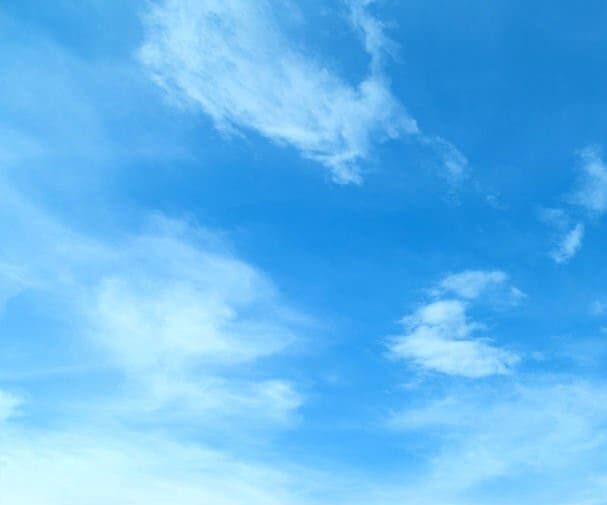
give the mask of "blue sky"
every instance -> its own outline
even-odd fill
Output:
[[[36,505],[116,504],[308,505],[349,504],[482,505],[513,504],[604,505],[607,494],[607,292],[604,265],[607,182],[605,69],[607,8],[602,2],[527,2],[344,0],[299,3],[292,0],[164,0],[121,2],[20,0],[0,6],[0,442],[0,503]]]

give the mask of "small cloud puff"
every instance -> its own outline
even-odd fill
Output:
[[[276,2],[249,2],[241,0],[214,1],[168,0],[155,6],[146,17],[147,34],[145,43],[140,51],[140,58],[155,80],[175,98],[194,104],[211,117],[218,128],[224,131],[252,130],[277,143],[292,146],[305,157],[319,162],[329,168],[335,181],[341,183],[361,183],[358,162],[367,158],[374,140],[418,133],[418,127],[389,89],[386,80],[375,70],[357,86],[351,86],[329,70],[291,45],[275,21],[272,11],[282,6]],[[376,60],[383,44],[381,26],[366,14],[360,2],[353,3],[353,23],[363,34],[367,48]]]
[[[231,253],[216,235],[181,221],[158,217],[152,220],[146,231],[111,241],[74,232],[12,192],[5,192],[0,211],[0,222],[12,222],[15,232],[4,246],[0,275],[0,303],[25,289],[40,290],[61,304],[64,316],[73,322],[74,338],[97,361],[120,373],[123,396],[116,394],[109,400],[115,408],[130,416],[154,411],[159,420],[163,414],[215,421],[217,417],[235,417],[247,412],[248,417],[271,422],[287,422],[301,403],[301,397],[289,380],[264,372],[256,363],[262,358],[278,357],[286,348],[299,341],[308,319],[289,307],[264,273]],[[252,373],[243,373],[241,365]]]
[[[555,243],[553,248],[550,252],[550,256],[556,263],[561,264],[569,262],[581,249],[585,230],[584,224],[580,222],[574,224],[571,217],[568,212],[560,208],[545,208],[540,210],[539,219],[556,230]]]
[[[405,330],[405,334],[389,338],[388,346],[392,357],[409,361],[419,368],[444,374],[475,378],[506,374],[521,360],[516,353],[493,346],[490,339],[477,337],[476,333],[485,328],[482,324],[469,318],[468,311],[470,302],[488,290],[499,286],[508,288],[502,294],[502,299],[518,300],[525,296],[522,292],[508,283],[508,275],[499,271],[465,271],[446,276],[432,292],[437,299],[422,305],[415,311],[401,320]],[[458,298],[444,298],[443,295],[455,296]]]
[[[451,293],[468,300],[478,298],[480,295],[493,290],[506,288],[504,294],[510,294],[513,298],[518,299],[525,296],[522,292],[515,287],[509,285],[509,278],[507,274],[501,271],[491,271],[469,270],[458,273],[449,275],[442,279],[435,291],[437,293]]]
[[[604,473],[606,444],[605,429],[607,421],[607,390],[601,381],[586,381],[568,377],[527,376],[517,380],[488,383],[473,388],[454,386],[429,398],[422,399],[391,416],[387,424],[393,429],[420,434],[436,449],[428,458],[431,467],[417,486],[411,486],[410,499],[402,501],[414,503],[452,503],[453,496],[480,489],[499,481],[508,483],[509,488],[536,489],[541,482],[542,500],[524,493],[517,498],[516,503],[601,503],[605,494],[605,486],[593,478],[582,481],[587,484],[580,487],[580,479]],[[560,500],[564,490],[574,496],[584,495],[585,499]],[[556,491],[552,484],[559,481]],[[484,503],[495,503],[490,498]]]
[[[186,103],[200,109],[211,118],[218,129],[226,133],[253,131],[276,143],[293,147],[304,157],[318,162],[329,169],[334,180],[342,184],[362,182],[360,163],[369,158],[374,145],[379,141],[412,135],[438,152],[444,166],[452,177],[460,177],[468,161],[452,144],[440,138],[422,135],[417,123],[393,94],[383,73],[383,55],[390,50],[391,43],[385,36],[382,23],[368,13],[369,0],[348,1],[352,25],[360,34],[371,60],[371,70],[358,85],[352,85],[292,44],[276,21],[284,3],[270,0],[251,2],[243,0],[165,0],[154,5],[145,17],[146,33],[145,41],[139,52],[139,58],[157,84],[163,88],[176,103]]]
[[[571,202],[581,207],[592,214],[601,215],[607,211],[607,166],[602,157],[602,152],[600,148],[596,146],[592,146],[584,149],[580,152],[581,166],[581,172],[577,189],[571,198]]]

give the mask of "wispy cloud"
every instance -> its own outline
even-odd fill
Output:
[[[367,11],[370,1],[354,0],[350,2],[352,24],[362,35],[365,48],[371,57],[371,68],[368,76],[356,85],[350,84],[321,63],[291,44],[279,25],[274,11],[289,8],[288,4],[268,0],[252,3],[241,0],[216,1],[166,0],[153,6],[145,17],[146,40],[139,53],[140,58],[158,84],[164,88],[174,100],[194,105],[211,117],[218,129],[227,132],[252,130],[277,143],[292,146],[305,157],[319,162],[329,168],[334,180],[340,183],[361,183],[360,162],[368,158],[375,143],[383,139],[393,139],[415,134],[439,151],[449,172],[458,174],[466,164],[465,158],[448,142],[422,135],[415,121],[392,93],[383,71],[384,55],[390,44],[384,33],[382,23]]]
[[[4,247],[3,267],[0,271],[0,284],[10,297],[25,289],[38,291],[61,303],[79,344],[97,356],[97,360],[122,372],[128,397],[137,401],[124,402],[118,397],[113,398],[115,407],[185,416],[231,416],[243,413],[273,422],[286,422],[301,403],[301,397],[289,381],[257,370],[255,379],[234,372],[244,363],[253,371],[256,360],[277,355],[298,340],[306,319],[290,308],[264,274],[232,254],[212,233],[161,217],[155,218],[144,233],[109,242],[75,233],[6,190],[0,214],[20,224],[19,231]],[[29,281],[16,283],[16,273]]]
[[[67,334],[55,345],[77,348],[74,365],[81,366],[81,359],[101,365],[93,373],[86,367],[67,377],[40,344],[41,330],[14,343],[20,349],[31,349],[37,358],[18,364],[21,377],[54,367],[63,386],[41,402],[38,392],[22,397],[11,392],[20,379],[11,378],[11,388],[0,388],[0,503],[52,505],[121,503],[154,504],[308,504],[303,488],[312,486],[287,464],[261,463],[238,447],[233,454],[234,438],[253,440],[257,451],[268,441],[258,434],[288,426],[303,400],[296,385],[272,367],[286,349],[301,341],[308,319],[290,306],[265,274],[237,256],[217,234],[183,221],[154,216],[141,231],[100,236],[95,229],[81,233],[26,199],[0,178],[0,225],[15,232],[5,236],[0,257],[0,286],[7,317],[13,316],[15,296],[33,294],[38,302],[52,305]],[[70,396],[68,382],[83,384],[84,395]],[[228,438],[209,436],[222,432],[233,426]],[[2,333],[3,344],[14,335]],[[70,350],[61,350],[67,360]],[[53,427],[46,422],[52,415]]]
[[[77,503],[100,505],[111,503],[197,505],[204,503],[219,505],[245,504],[256,505],[292,505],[308,503],[303,496],[294,494],[298,482],[286,472],[191,443],[178,443],[160,434],[146,435],[131,432],[115,433],[110,437],[105,433],[73,429],[68,432],[33,432],[29,430],[15,430],[4,432],[0,440],[0,451],[2,455],[2,471],[0,475],[0,499],[3,503],[41,505],[67,505]]]
[[[0,423],[5,421],[17,414],[18,410],[21,406],[23,402],[21,398],[13,394],[7,392],[0,389]]]
[[[369,8],[376,0],[347,0],[346,2],[350,8],[350,15],[352,23],[359,31],[363,38],[366,51],[371,56],[372,62],[371,71],[375,74],[380,74],[383,69],[382,67],[385,62],[385,56],[391,54],[395,49],[395,44],[386,36],[383,22],[369,13]]]
[[[435,294],[448,293],[453,294],[468,300],[474,299],[487,292],[491,292],[511,301],[516,301],[524,297],[523,293],[515,287],[510,284],[508,275],[502,271],[493,271],[469,270],[454,274],[448,275],[440,281],[437,287],[433,290]]]
[[[507,374],[520,359],[517,354],[494,346],[489,339],[476,336],[479,332],[486,330],[482,324],[471,319],[468,314],[470,301],[478,297],[488,289],[506,285],[505,297],[509,300],[517,300],[524,295],[517,289],[506,284],[508,278],[505,273],[498,271],[467,271],[447,276],[431,292],[439,298],[422,305],[415,311],[401,320],[405,330],[404,334],[391,337],[389,341],[390,354],[395,358],[409,361],[421,369],[452,375],[476,378],[499,374]],[[446,298],[442,295],[455,295],[461,298]]]
[[[429,456],[430,469],[408,494],[417,503],[494,503],[496,493],[505,493],[517,503],[586,503],[582,499],[599,498],[604,488],[595,478],[604,470],[605,431],[607,391],[604,384],[566,378],[550,378],[529,377],[519,380],[465,391],[455,387],[445,395],[395,414],[389,421],[391,428],[424,435],[427,441],[434,440],[435,453]]]
[[[580,222],[574,223],[569,213],[562,209],[558,208],[547,208],[540,211],[540,219],[555,230],[554,245],[550,252],[550,256],[557,264],[564,264],[568,262],[578,253],[582,246],[585,229],[584,224]]]
[[[585,221],[602,216],[607,210],[607,166],[603,161],[601,149],[597,146],[589,146],[579,152],[579,174],[575,190],[566,198],[570,206],[567,211],[561,208],[551,209],[544,209],[541,214],[541,218],[557,230],[558,236],[557,242],[550,255],[556,263],[564,264],[570,261],[581,249],[585,231]],[[574,225],[571,214],[579,216]]]
[[[574,257],[581,248],[584,234],[584,226],[582,223],[578,223],[564,235],[558,245],[551,253],[551,255],[554,261],[559,264],[566,263]]]
[[[241,379],[234,381],[229,378],[230,368],[278,353],[298,339],[295,329],[301,319],[282,302],[271,283],[255,268],[225,252],[214,251],[205,244],[204,234],[198,233],[198,242],[189,238],[197,236],[197,231],[182,223],[162,219],[154,227],[155,231],[135,237],[120,248],[109,269],[87,290],[86,303],[81,309],[86,316],[88,336],[125,371],[136,386],[145,387],[145,408],[175,408],[175,403],[191,415],[215,411],[231,413],[242,408],[272,419],[284,419],[301,404],[299,396],[288,382],[275,379],[250,383]]]
[[[603,159],[601,149],[595,145],[584,149],[580,152],[581,164],[581,172],[577,188],[571,199],[572,203],[576,204],[591,213],[598,215],[604,214],[607,210],[607,166]]]
[[[439,159],[441,164],[445,169],[445,174],[450,181],[456,183],[460,181],[467,175],[468,161],[462,152],[454,145],[450,142],[438,136],[432,136],[422,135],[420,141],[434,150]]]

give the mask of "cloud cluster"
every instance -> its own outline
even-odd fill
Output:
[[[279,144],[292,146],[305,157],[321,163],[330,169],[333,179],[340,183],[361,183],[360,163],[369,157],[373,144],[380,140],[421,134],[416,122],[393,95],[382,71],[382,56],[389,45],[380,22],[369,14],[367,7],[371,2],[358,0],[350,2],[352,24],[362,35],[365,47],[371,58],[370,74],[357,85],[350,84],[318,61],[291,44],[277,23],[277,12],[290,8],[289,4],[270,0],[251,3],[243,0],[164,0],[151,8],[145,17],[146,39],[139,52],[140,59],[157,83],[164,88],[175,101],[193,104],[209,116],[219,130],[226,132],[253,131]],[[467,163],[459,151],[443,139],[420,138],[440,152],[450,173],[460,173]]]
[[[476,336],[478,332],[486,330],[482,324],[470,318],[468,313],[470,302],[483,294],[497,289],[503,299],[515,302],[523,296],[519,290],[509,284],[507,275],[499,271],[466,271],[444,277],[432,291],[435,299],[421,306],[415,311],[401,320],[405,330],[404,334],[389,338],[389,352],[394,358],[409,361],[420,369],[452,375],[474,378],[507,374],[520,359],[518,355],[510,351],[494,346],[489,338]]]

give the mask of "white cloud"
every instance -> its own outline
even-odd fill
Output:
[[[581,249],[585,230],[584,220],[589,218],[602,216],[607,210],[607,166],[603,161],[601,149],[595,146],[589,146],[579,152],[581,163],[579,177],[576,190],[567,199],[571,213],[579,213],[580,208],[586,216],[573,226],[570,214],[562,209],[544,209],[540,217],[559,231],[561,235],[555,248],[549,254],[556,263],[564,264],[570,261]]]
[[[243,409],[272,420],[287,420],[290,413],[302,402],[291,384],[283,380],[252,381],[229,379],[236,366],[280,353],[299,339],[296,330],[303,319],[282,303],[270,281],[253,267],[224,251],[214,251],[204,235],[195,239],[197,232],[182,223],[161,219],[151,232],[135,237],[118,248],[98,280],[84,288],[84,303],[81,309],[86,316],[88,337],[123,370],[136,388],[143,388],[140,405],[146,409],[168,409],[174,412],[176,405],[191,415],[215,413],[232,414]]]
[[[380,22],[369,14],[366,8],[371,2],[359,0],[350,2],[352,23],[362,34],[366,50],[371,56],[371,71],[356,87],[346,82],[321,63],[290,43],[278,24],[276,11],[290,8],[289,4],[267,0],[253,3],[242,0],[165,0],[152,7],[146,18],[146,40],[139,53],[140,58],[158,84],[164,88],[174,100],[194,105],[211,117],[218,129],[228,132],[252,130],[277,143],[292,146],[307,158],[318,161],[330,169],[334,180],[340,183],[359,183],[361,179],[359,162],[368,158],[375,141],[421,134],[417,124],[393,95],[381,70],[382,55],[389,46]],[[448,170],[453,173],[460,172],[466,164],[465,158],[446,141],[419,137],[439,151]]]
[[[439,284],[439,290],[448,293],[452,293],[465,299],[472,299],[476,298],[489,288],[503,285],[508,282],[508,275],[501,271],[491,271],[470,270],[446,276]]]
[[[423,144],[429,145],[437,154],[442,164],[447,171],[446,175],[454,182],[460,181],[466,174],[468,166],[468,160],[452,143],[438,136],[424,136],[421,140]]]
[[[295,321],[296,315],[280,302],[274,287],[261,272],[227,252],[213,249],[206,239],[192,240],[198,231],[180,222],[162,219],[147,233],[134,237],[117,249],[115,256],[92,290],[93,300],[87,307],[94,333],[103,340],[119,359],[138,369],[152,365],[161,359],[168,365],[178,366],[193,357],[219,364],[240,363],[278,352],[297,339],[290,324]]]
[[[349,0],[347,2],[350,7],[350,12],[352,24],[359,30],[363,37],[366,51],[372,57],[372,72],[378,74],[382,69],[383,57],[385,53],[390,53],[394,48],[394,44],[391,40],[387,38],[384,32],[384,25],[380,20],[369,14],[368,7],[376,1],[374,0]]]
[[[10,224],[11,233],[3,242],[0,277],[11,281],[10,296],[30,288],[43,303],[49,302],[71,336],[68,343],[78,351],[73,356],[100,364],[93,377],[84,372],[76,378],[83,396],[71,397],[67,385],[40,401],[36,390],[31,405],[23,409],[19,398],[0,389],[0,502],[18,505],[51,505],[125,503],[140,505],[172,503],[178,505],[305,504],[303,487],[314,487],[299,472],[287,470],[287,464],[260,463],[246,455],[244,445],[253,443],[255,455],[269,443],[263,434],[291,422],[303,400],[296,386],[271,367],[285,349],[299,340],[307,320],[289,307],[272,283],[262,272],[233,254],[217,235],[180,221],[154,218],[144,232],[102,238],[75,232],[15,193],[0,181],[0,224]],[[34,337],[22,346],[37,355],[31,366],[52,368],[55,364]],[[21,362],[19,372],[27,376],[30,371]],[[17,415],[23,415],[27,422],[12,422]],[[216,450],[207,449],[211,439]]]
[[[577,253],[581,249],[584,233],[584,224],[579,223],[566,233],[556,248],[551,252],[551,256],[555,262],[560,264],[569,262]]]
[[[466,304],[458,300],[440,300],[423,306],[411,315],[403,319],[406,334],[390,338],[390,351],[394,357],[411,361],[420,368],[447,374],[475,378],[498,374],[506,374],[520,360],[516,354],[493,346],[488,339],[472,337],[476,330],[483,329],[479,324],[469,320],[466,313]]]
[[[580,155],[582,162],[581,169],[582,173],[580,179],[578,187],[572,198],[572,202],[590,212],[599,215],[604,214],[607,209],[607,167],[602,158],[602,154],[599,148],[595,147],[588,147],[581,151]]]
[[[570,224],[571,220],[568,214],[563,209],[557,208],[541,208],[539,214],[540,220],[556,228],[561,230],[567,228]]]
[[[460,273],[448,275],[431,292],[437,299],[422,305],[414,312],[401,320],[405,330],[403,335],[394,336],[389,339],[389,351],[394,358],[410,361],[418,368],[445,374],[476,378],[499,374],[507,374],[520,359],[517,354],[494,346],[489,338],[481,338],[475,335],[484,329],[483,325],[468,318],[469,301],[478,297],[486,290],[498,286],[507,287],[503,294],[508,301],[517,300],[524,296],[518,289],[508,283],[508,275],[499,271],[465,271]],[[463,298],[440,298],[446,294],[453,294]]]
[[[550,252],[550,256],[556,263],[563,264],[568,262],[581,250],[585,229],[584,223],[580,222],[573,224],[572,219],[568,212],[562,209],[547,208],[541,210],[540,219],[555,229],[556,231],[555,245]]]
[[[596,478],[604,473],[604,453],[606,445],[607,391],[603,384],[576,380],[570,378],[547,380],[528,377],[520,381],[466,390],[455,389],[443,396],[396,414],[390,420],[390,426],[395,429],[424,435],[425,440],[435,448],[428,456],[430,467],[418,482],[414,482],[408,495],[416,503],[478,503],[493,503],[503,483],[512,503],[580,503],[581,498],[600,497],[604,486],[597,486]],[[484,499],[483,490],[489,493]]]
[[[11,222],[16,233],[4,244],[0,275],[0,295],[10,297],[27,288],[37,291],[63,307],[62,314],[74,332],[73,339],[78,345],[94,355],[97,362],[120,371],[124,379],[121,389],[125,394],[124,399],[113,397],[116,407],[128,415],[155,410],[171,415],[194,416],[198,419],[245,415],[273,422],[288,422],[302,400],[293,384],[255,365],[262,358],[276,358],[287,348],[300,341],[307,319],[290,308],[264,274],[230,252],[214,234],[179,221],[156,217],[145,232],[115,240],[101,240],[75,233],[1,186],[5,197],[0,208],[0,222]]]

